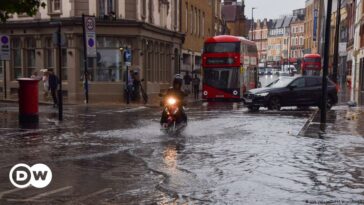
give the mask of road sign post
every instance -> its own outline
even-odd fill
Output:
[[[6,67],[6,61],[9,61],[10,59],[10,37],[7,35],[0,35],[0,62],[2,59],[3,63],[3,78],[4,88],[3,86],[4,99],[8,98],[7,97],[7,81],[6,74],[7,76]]]
[[[89,89],[88,83],[89,85],[88,78],[89,74],[88,73],[88,57],[93,58],[97,57],[96,46],[96,35],[95,28],[96,24],[94,16],[90,16],[82,15],[83,29],[83,35],[84,55],[84,83],[85,101],[87,105],[89,101]]]
[[[130,102],[130,97],[131,91],[129,87],[129,68],[131,65],[132,58],[132,54],[129,48],[126,48],[124,52],[124,60],[126,68],[126,101],[128,105]]]

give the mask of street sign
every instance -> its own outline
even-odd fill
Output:
[[[10,37],[7,35],[0,35],[0,60],[10,60]]]
[[[347,51],[347,42],[340,42],[339,45],[339,56],[344,57],[342,56],[347,56],[348,52]]]
[[[86,49],[87,57],[97,57],[96,46],[96,32],[95,28],[96,26],[95,17],[91,16],[86,16],[84,17],[84,21],[85,39]]]
[[[132,56],[132,51],[131,53],[130,49],[126,49],[124,53],[124,61],[126,66],[131,66]]]

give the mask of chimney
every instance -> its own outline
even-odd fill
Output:
[[[236,5],[237,1],[238,0],[224,0],[224,5]]]

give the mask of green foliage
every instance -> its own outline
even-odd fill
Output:
[[[18,14],[26,14],[30,16],[34,16],[37,12],[40,6],[44,8],[47,5],[42,1],[44,0],[1,0],[0,7],[0,21],[2,22],[6,22],[10,15],[17,13]]]

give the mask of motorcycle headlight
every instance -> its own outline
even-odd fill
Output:
[[[175,98],[168,98],[167,100],[167,104],[170,105],[175,105],[177,101],[176,100]]]
[[[267,92],[263,93],[255,94],[257,96],[261,97],[265,97],[270,94]]]

